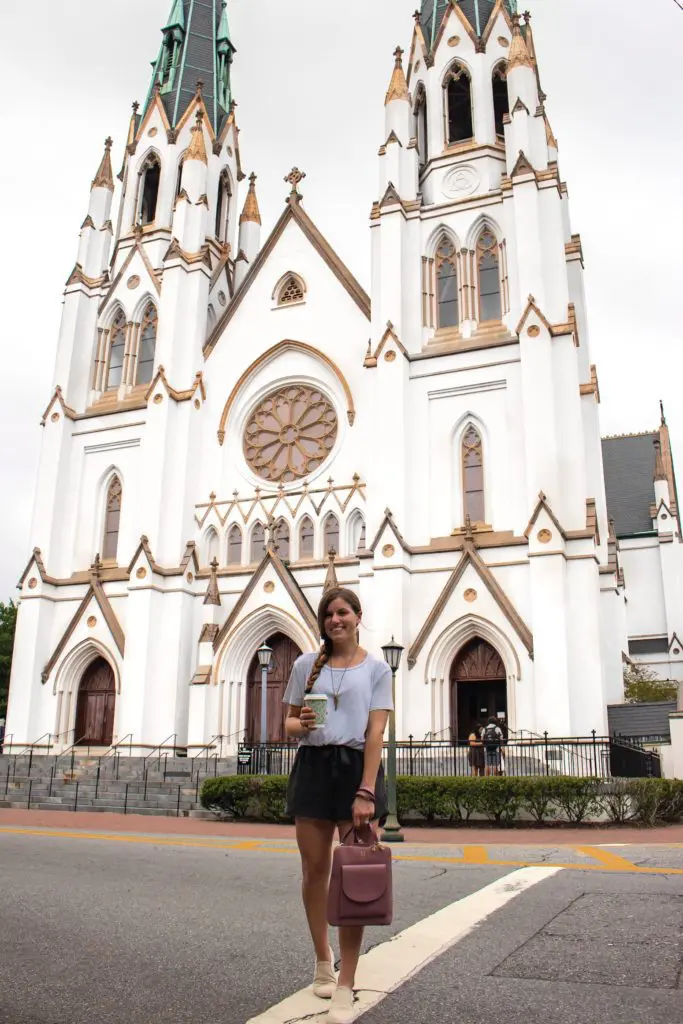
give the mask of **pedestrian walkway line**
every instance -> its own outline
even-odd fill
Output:
[[[146,845],[276,854],[299,855],[293,839],[288,847],[257,839],[234,839],[178,837],[117,833],[92,833],[77,831],[0,827],[0,833],[48,838],[70,839]],[[640,874],[664,874],[683,875],[683,868],[660,866],[638,866],[610,851],[594,846],[553,847],[550,843],[545,849],[557,850],[570,849],[593,859],[594,863],[578,862],[549,865],[559,869],[579,871],[630,872]],[[396,862],[434,863],[465,866],[524,868],[538,865],[538,861],[529,856],[518,858],[494,858],[489,853],[490,846],[462,845],[463,856],[432,854],[416,854],[392,851]],[[505,848],[504,844],[493,844],[494,848],[501,846]]]
[[[451,904],[413,925],[376,947],[360,958],[356,979],[357,1000],[356,1007],[357,1016],[364,1014],[413,977],[441,955],[472,932],[474,928],[524,892],[558,873],[559,867],[536,867],[520,869]],[[324,1024],[329,1004],[322,1002],[308,986],[248,1021],[247,1024],[281,1024],[304,1019],[310,1024]]]

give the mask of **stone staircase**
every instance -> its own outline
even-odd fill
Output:
[[[73,764],[70,756],[35,755],[0,755],[0,808],[103,812],[165,816],[214,817],[200,806],[199,796],[204,779],[220,775],[236,774],[236,756],[224,758],[150,757],[102,757],[74,756]]]

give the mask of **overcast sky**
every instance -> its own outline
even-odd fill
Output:
[[[682,339],[680,301],[683,284],[680,250],[683,233],[683,136],[681,132],[683,12],[670,0],[529,0],[549,118],[559,143],[560,172],[568,183],[573,231],[583,235],[592,354],[600,376],[603,434],[655,428],[658,422],[658,399],[665,400],[680,475],[683,471]],[[3,312],[0,340],[0,601],[12,596],[30,550],[30,522],[41,437],[40,418],[50,398],[63,286],[75,262],[79,227],[87,210],[89,190],[106,135],[113,135],[115,169],[120,166],[132,100],[143,102],[171,0],[35,0],[29,3],[4,3],[0,55],[0,81],[5,99],[0,116],[1,291]],[[230,24],[237,53],[233,72],[245,172],[256,171],[265,233],[280,214],[288,189],[282,179],[294,164],[306,170],[305,207],[365,287],[369,288],[369,211],[376,194],[376,152],[383,139],[383,102],[397,42],[408,50],[417,0],[346,0],[343,4],[314,0],[229,0]]]

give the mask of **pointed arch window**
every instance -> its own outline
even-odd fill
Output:
[[[252,529],[250,547],[250,563],[258,563],[263,559],[265,552],[265,527],[258,521]]]
[[[365,550],[366,544],[366,525],[362,514],[359,512],[353,515],[351,522],[349,551],[354,553]]]
[[[483,450],[481,435],[471,423],[464,432],[461,449],[463,490],[463,520],[468,516],[472,523],[485,523],[484,481]]]
[[[145,309],[141,324],[139,346],[137,361],[136,384],[149,384],[153,378],[158,320],[157,311],[154,303],[150,302]]]
[[[314,555],[314,529],[313,522],[307,515],[301,522],[299,529],[299,560],[313,559]]]
[[[276,524],[274,530],[274,543],[277,548],[277,553],[281,559],[286,560],[290,559],[290,533],[289,526],[285,520],[281,518]]]
[[[443,235],[437,247],[435,260],[437,284],[437,328],[455,327],[459,326],[459,301],[457,271],[457,256],[454,243],[447,235]]]
[[[295,274],[291,273],[286,276],[279,289],[277,296],[277,306],[283,306],[305,301],[305,289],[301,280]]]
[[[330,549],[334,549],[336,553],[339,553],[339,545],[340,531],[339,522],[335,515],[331,514],[325,519],[324,528],[324,553],[325,557],[330,551]]]
[[[204,565],[210,565],[214,559],[218,559],[219,555],[219,540],[218,535],[215,529],[210,528],[205,536],[204,543]]]
[[[479,290],[479,306],[480,322],[500,321],[502,316],[500,265],[500,253],[498,243],[493,233],[486,227],[479,237],[477,245],[477,259]]]
[[[109,338],[109,350],[106,381],[106,389],[115,390],[122,384],[123,367],[126,342],[127,325],[125,315],[119,308],[112,322]]]
[[[240,565],[242,561],[242,533],[238,525],[234,524],[230,529],[228,535],[228,552],[227,559],[228,565]]]
[[[229,222],[232,192],[231,190],[229,173],[225,169],[219,178],[216,208],[215,235],[218,241],[223,243],[227,243],[229,235]]]
[[[146,159],[141,169],[140,176],[139,222],[143,226],[154,223],[156,216],[161,170],[160,158],[153,152]]]
[[[180,158],[178,163],[178,167],[176,183],[176,190],[175,195],[176,201],[179,196],[182,189],[182,178],[185,159],[185,154],[183,153]]]
[[[455,64],[450,69],[445,80],[447,120],[447,137],[449,143],[454,143],[471,140],[473,136],[472,98],[471,79],[467,70],[459,64]]]
[[[108,486],[106,501],[103,546],[103,556],[104,560],[115,562],[117,557],[122,499],[122,486],[119,476],[114,476]]]
[[[495,128],[496,135],[500,140],[504,139],[504,117],[509,114],[509,100],[507,84],[507,64],[501,61],[493,70],[492,82]]]
[[[428,135],[427,102],[425,87],[421,84],[418,89],[414,107],[414,136],[417,140],[419,160],[420,169],[424,167],[428,160]]]

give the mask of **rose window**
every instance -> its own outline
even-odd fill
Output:
[[[318,389],[304,385],[296,385],[281,388],[267,396],[250,415],[245,428],[243,444],[245,458],[250,467],[262,478],[270,481],[289,482],[305,476],[317,469],[325,460],[333,448],[338,432],[337,416],[331,403]]]

